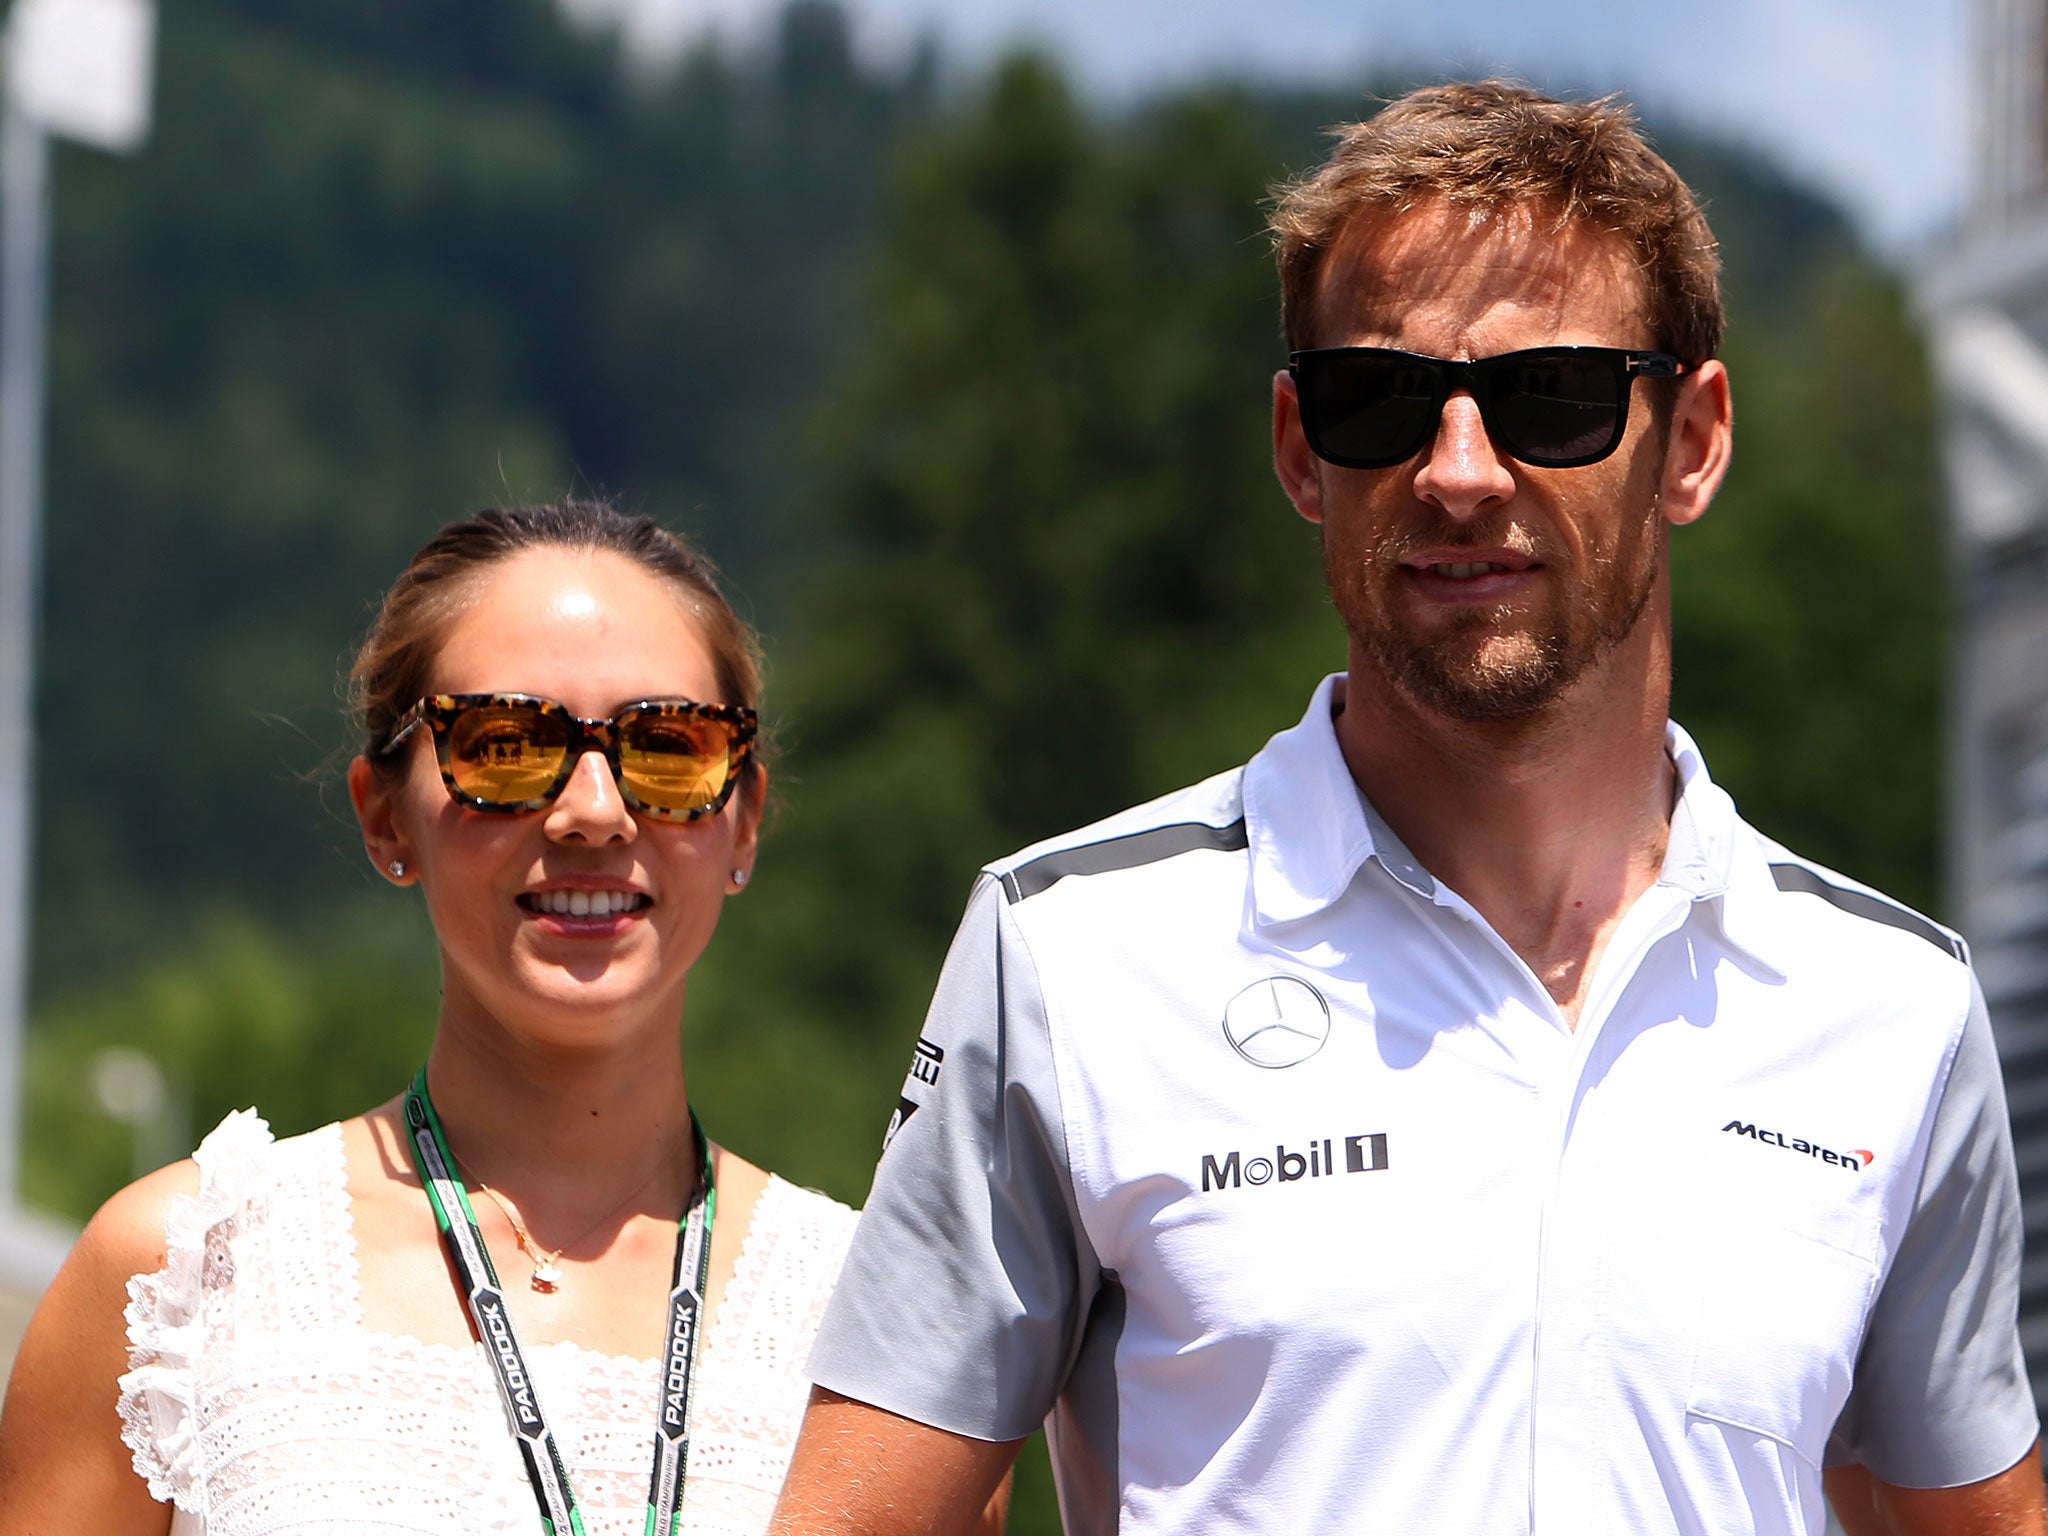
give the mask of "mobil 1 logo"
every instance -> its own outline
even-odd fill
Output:
[[[1269,1159],[1261,1150],[1249,1153],[1236,1149],[1223,1154],[1203,1154],[1201,1168],[1201,1192],[1259,1187],[1338,1175],[1385,1171],[1389,1166],[1387,1133],[1362,1133],[1343,1136],[1341,1161],[1334,1137],[1309,1138],[1300,1151],[1278,1143]]]

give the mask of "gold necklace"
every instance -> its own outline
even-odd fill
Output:
[[[558,1264],[567,1248],[578,1246],[613,1217],[641,1192],[661,1168],[659,1163],[631,1190],[601,1217],[570,1243],[552,1251],[542,1248],[532,1237],[514,1208],[467,1167],[450,1149],[450,1154],[475,1187],[495,1204],[511,1226],[518,1246],[532,1263],[531,1289],[542,1294],[553,1294],[559,1290],[564,1276]]]
[[[491,1199],[511,1225],[518,1246],[533,1264],[530,1283],[533,1291],[551,1295],[559,1289],[562,1275],[557,1263],[566,1249],[544,1250],[534,1241],[513,1208],[486,1184],[472,1175],[472,1181],[481,1192]]]

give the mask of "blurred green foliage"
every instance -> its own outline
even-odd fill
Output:
[[[133,1149],[86,1092],[97,1051],[136,1045],[170,1065],[195,1133],[247,1102],[290,1133],[388,1097],[423,1052],[434,1012],[433,947],[417,904],[368,875],[339,786],[338,671],[379,590],[436,524],[478,504],[609,489],[703,539],[770,630],[779,799],[759,875],[694,978],[683,1034],[694,1090],[716,1135],[793,1178],[858,1202],[938,963],[973,871],[987,858],[1236,763],[1296,717],[1315,678],[1343,660],[1312,539],[1270,479],[1267,382],[1282,353],[1259,204],[1270,181],[1320,155],[1316,126],[1370,111],[1372,98],[1202,88],[1114,116],[1076,102],[1054,65],[1023,55],[942,98],[928,58],[890,75],[857,66],[837,10],[799,0],[763,59],[697,54],[666,81],[623,88],[606,48],[566,31],[543,0],[365,6],[328,0],[187,0],[165,13],[157,137],[134,162],[61,152],[27,1193],[34,1203],[81,1217],[129,1174]],[[1860,251],[1839,214],[1748,154],[1672,136],[1665,147],[1707,197],[1726,255],[1739,432],[1735,473],[1711,517],[1675,538],[1680,717],[1753,819],[1792,845],[1922,906],[1934,904],[1943,602],[1928,386],[1898,279]],[[1043,1458],[1026,1461],[1014,1529],[1052,1530]]]

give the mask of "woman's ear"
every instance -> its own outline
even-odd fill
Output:
[[[350,797],[361,828],[366,854],[380,875],[395,884],[405,885],[417,878],[410,846],[399,826],[396,814],[396,784],[378,771],[365,757],[359,755],[350,762],[347,779]]]
[[[727,883],[727,894],[736,894],[746,885],[751,876],[758,849],[759,831],[764,814],[768,784],[767,770],[758,760],[749,758],[746,771],[748,776],[738,788],[734,796],[737,817],[732,852],[732,866]]]

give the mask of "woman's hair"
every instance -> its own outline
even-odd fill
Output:
[[[712,661],[720,697],[713,702],[759,707],[760,655],[756,636],[721,593],[711,563],[681,538],[646,516],[624,514],[603,500],[575,499],[545,505],[485,510],[445,525],[412,559],[386,593],[371,628],[357,650],[348,677],[348,697],[360,753],[381,770],[387,769],[384,753],[400,719],[424,693],[450,623],[475,594],[480,574],[509,557],[534,548],[613,552],[676,587],[696,621]],[[759,746],[742,792],[757,794]]]

